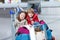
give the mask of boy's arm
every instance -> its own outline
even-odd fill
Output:
[[[33,19],[34,21],[39,22],[38,15],[35,15]]]
[[[38,16],[36,16],[36,21],[39,22]]]

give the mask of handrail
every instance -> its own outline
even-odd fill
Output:
[[[60,8],[60,6],[43,6],[45,7],[40,7],[43,8]]]

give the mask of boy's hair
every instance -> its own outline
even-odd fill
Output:
[[[30,12],[34,14],[34,10],[35,9],[31,8],[27,10],[27,14],[28,13]]]
[[[25,13],[25,17],[26,19],[27,13],[28,12],[22,11],[20,12],[19,12],[17,17],[18,21],[21,21],[20,16],[21,13]]]

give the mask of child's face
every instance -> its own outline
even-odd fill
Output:
[[[22,20],[25,19],[25,13],[21,13],[20,16],[21,21]]]
[[[28,15],[29,17],[33,17],[33,13],[31,12],[29,12]]]

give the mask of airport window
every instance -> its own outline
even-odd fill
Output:
[[[4,0],[0,0],[1,3],[4,3]]]
[[[46,0],[44,1],[48,1],[50,0]]]
[[[56,1],[60,1],[60,0],[53,0]]]
[[[44,1],[50,1],[48,0],[41,0]]]
[[[28,2],[28,0],[21,0],[21,2]]]

